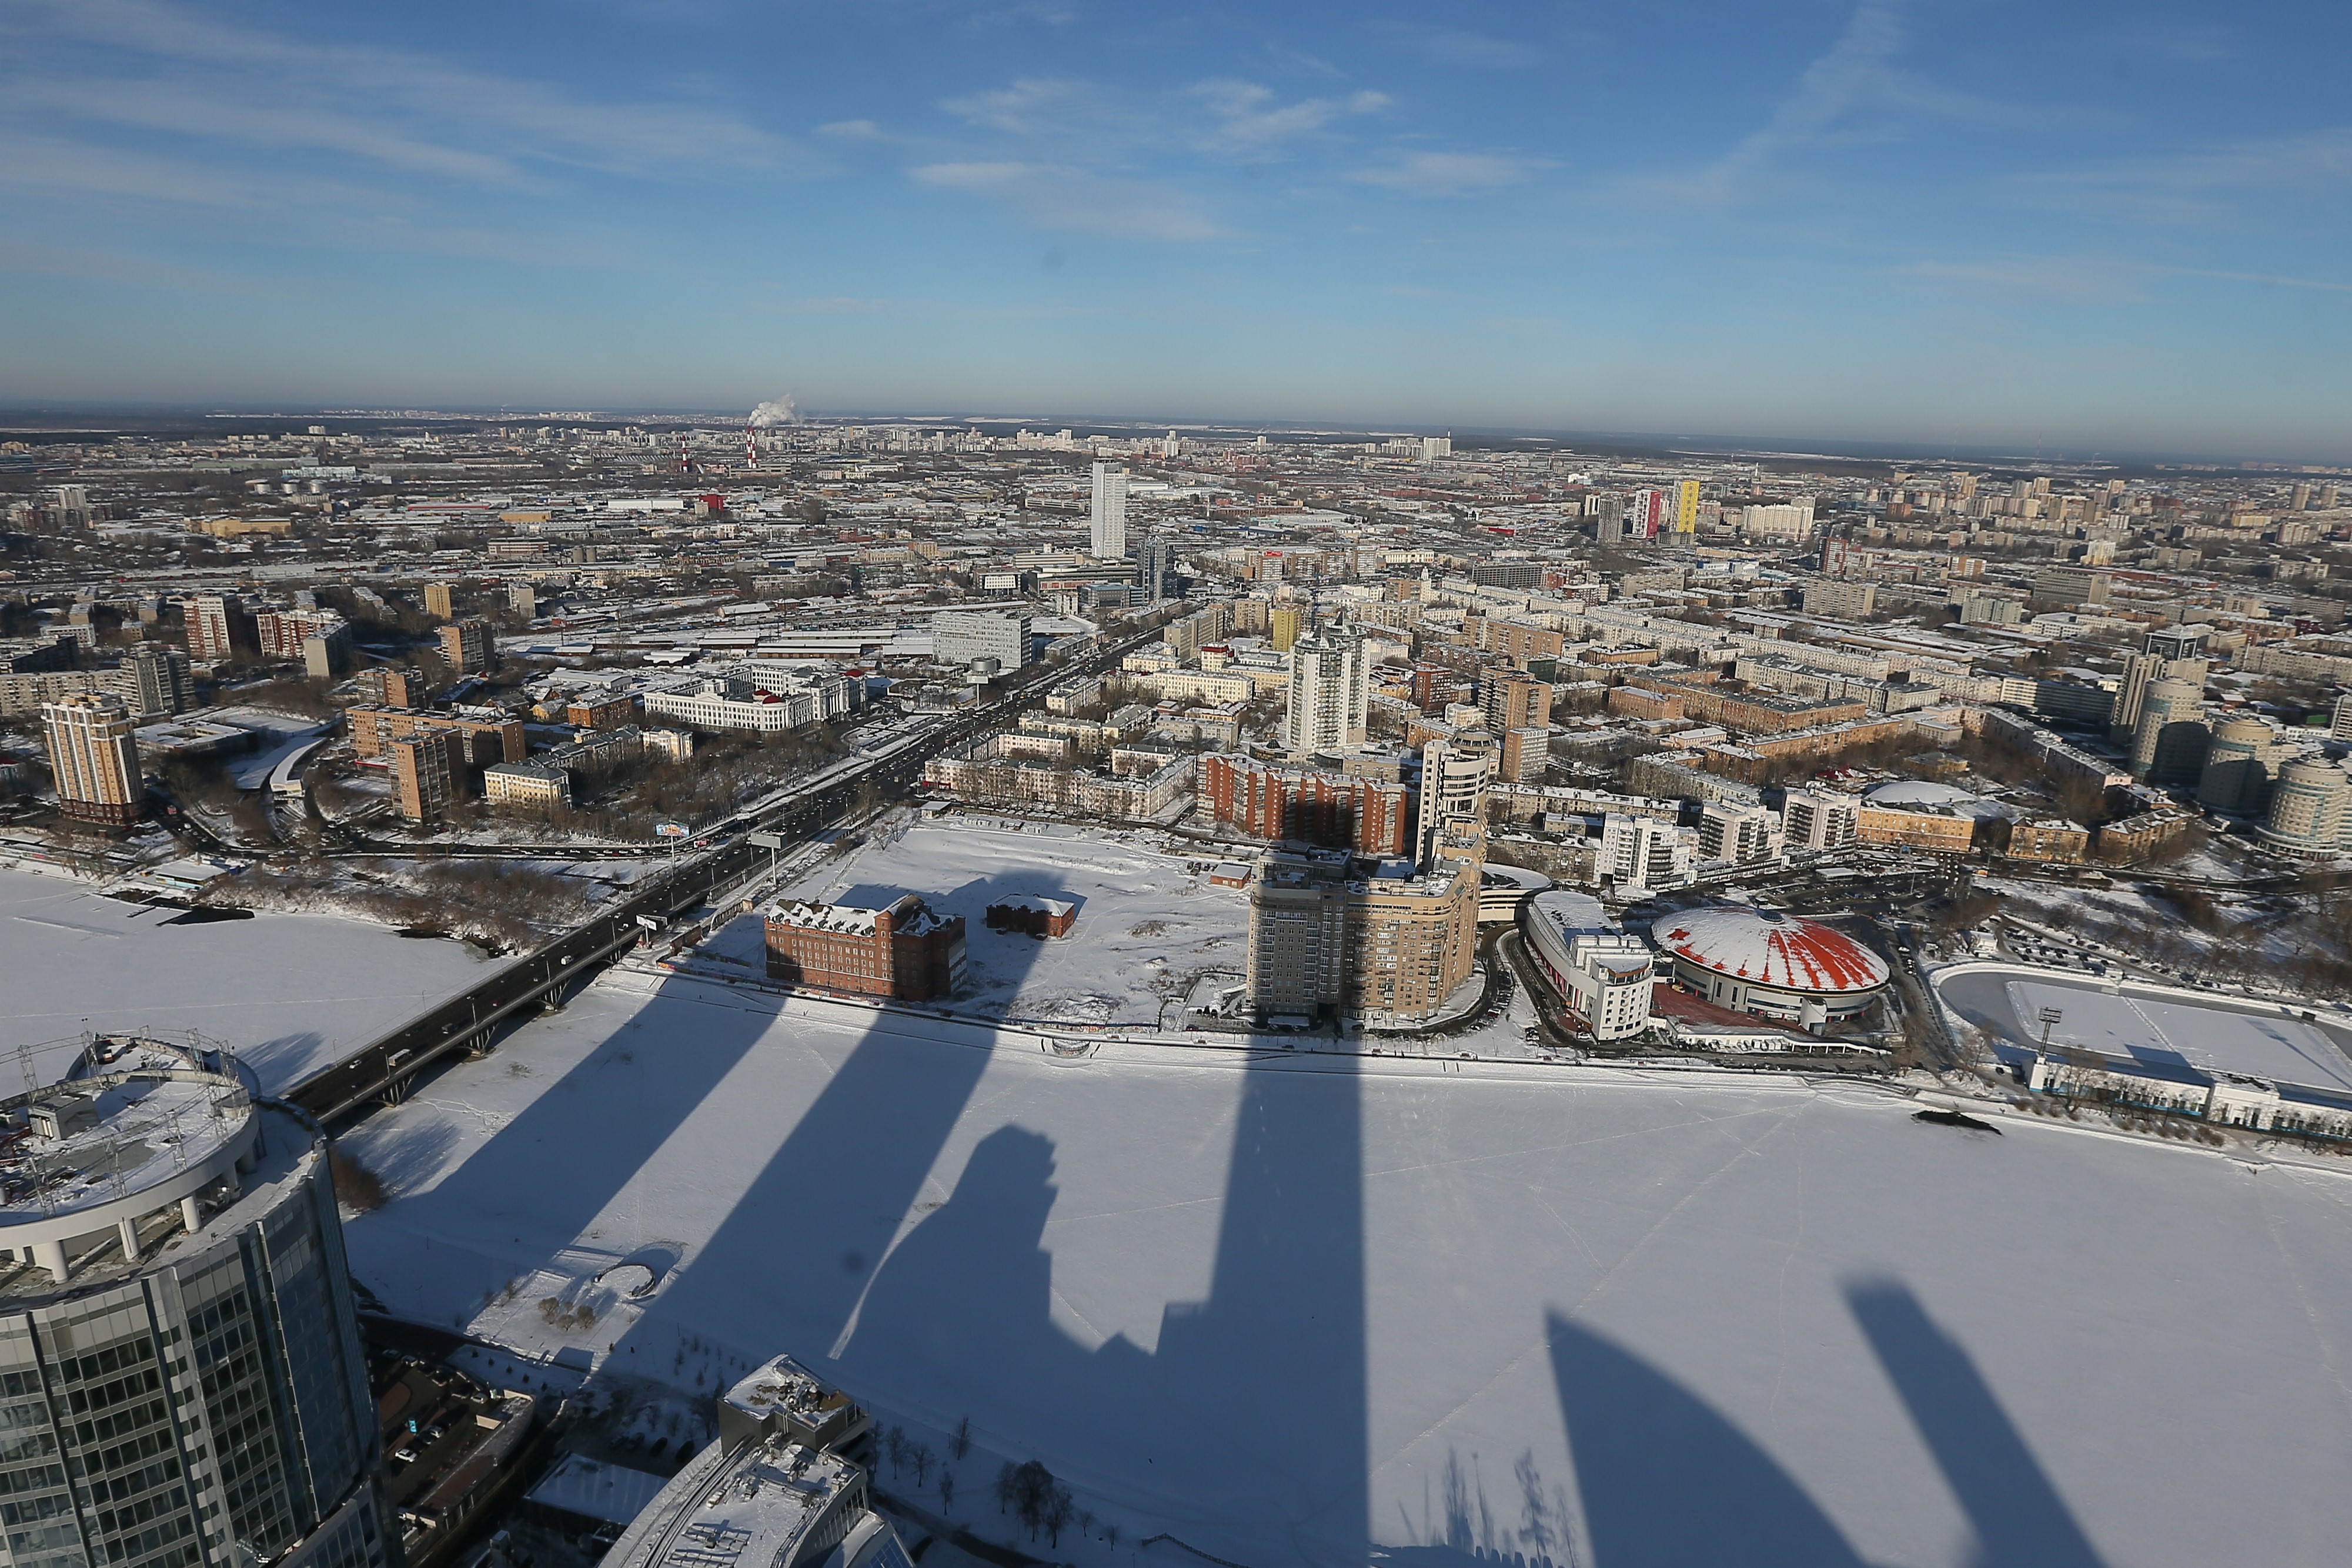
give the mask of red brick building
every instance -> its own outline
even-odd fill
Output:
[[[1258,839],[1295,841],[1387,857],[1406,853],[1412,841],[1414,792],[1402,784],[1344,774],[1278,768],[1231,754],[1212,754],[1202,758],[1200,793],[1220,822]]]
[[[944,916],[929,910],[917,894],[906,894],[883,909],[794,902],[772,905],[764,914],[768,972],[772,978],[795,985],[913,1001],[949,996],[962,985],[966,970],[965,922],[961,916]]]
[[[638,700],[631,695],[600,699],[572,699],[566,706],[565,722],[573,727],[596,729],[619,727],[638,722]]]
[[[1017,932],[1045,938],[1063,937],[1074,925],[1078,912],[1076,904],[1034,895],[1010,899],[986,907],[984,920],[991,930]]]

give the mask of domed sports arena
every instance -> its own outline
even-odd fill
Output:
[[[1886,962],[1852,936],[1815,921],[1778,912],[1730,905],[1688,911],[1661,918],[1651,926],[1654,943],[1672,955],[1676,983],[1716,1004],[1762,1017],[1809,1026],[1853,1019],[1867,1010],[1891,978]]]

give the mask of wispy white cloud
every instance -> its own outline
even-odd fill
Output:
[[[1257,81],[1216,77],[1147,92],[1131,92],[1080,78],[1034,77],[948,99],[940,106],[980,135],[911,170],[919,184],[989,197],[1043,227],[1140,239],[1188,243],[1220,237],[1231,232],[1202,196],[1190,191],[1203,162],[1231,166],[1266,163],[1295,156],[1319,140],[1338,146],[1341,122],[1387,110],[1392,99],[1374,89],[1291,99]]]
[[[1459,66],[1490,69],[1517,69],[1543,64],[1549,53],[1542,47],[1524,41],[1495,37],[1472,31],[1442,26],[1389,23],[1381,29],[1394,43],[1420,56]]]
[[[2273,203],[2283,193],[2340,196],[2352,189],[2352,127],[2335,127],[2290,137],[2252,140],[2020,177],[2009,188],[2023,203],[2073,214],[2163,225],[2197,225],[2213,223],[2257,199]]]
[[[920,184],[990,198],[1004,204],[1029,221],[1045,227],[1120,238],[1171,242],[1195,242],[1218,237],[1224,231],[1182,193],[1142,182],[1108,177],[1082,168],[1013,161],[942,162],[920,166],[911,172]]]
[[[1392,104],[1387,94],[1367,89],[1342,95],[1286,100],[1265,84],[1234,78],[1208,78],[1171,90],[1129,93],[1088,81],[1057,78],[1023,78],[1003,87],[948,99],[942,107],[975,128],[1022,140],[1059,158],[1095,163],[1152,154],[1192,153],[1238,162],[1264,162],[1348,118],[1377,113]]]
[[[2060,111],[2015,108],[1958,91],[1897,64],[1907,43],[1901,0],[1864,0],[1833,46],[1811,61],[1780,99],[1767,123],[1748,134],[1714,162],[1696,171],[1630,181],[1628,185],[1680,202],[1717,203],[1780,193],[1780,178],[1800,155],[1829,148],[1894,138],[1922,120],[2014,126]]]
[[[0,187],[101,198],[126,198],[185,206],[250,207],[266,204],[269,193],[255,183],[182,160],[98,146],[56,137],[0,131]]]
[[[0,78],[8,102],[41,112],[46,124],[100,124],[269,148],[345,155],[407,172],[476,183],[515,183],[534,165],[574,167],[626,175],[800,171],[811,162],[803,150],[739,114],[689,98],[667,101],[589,99],[528,78],[468,70],[414,51],[329,44],[225,22],[168,0],[15,0],[0,16],[0,51],[13,65]]]
[[[1556,164],[1551,160],[1511,155],[1418,152],[1406,154],[1390,163],[1351,171],[1348,177],[1354,181],[1422,197],[1454,197],[1483,193],[1522,183]]]
[[[1249,162],[1272,156],[1287,144],[1321,130],[1344,118],[1375,113],[1391,106],[1392,99],[1380,91],[1365,89],[1341,97],[1307,99],[1282,104],[1272,89],[1257,83],[1230,78],[1196,82],[1188,93],[1209,111],[1210,123],[1195,132],[1194,141],[1203,149]]]

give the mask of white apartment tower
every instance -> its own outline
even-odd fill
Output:
[[[1694,873],[1697,833],[1693,830],[1631,815],[1609,813],[1604,816],[1598,870],[1620,888],[1655,890],[1688,883]]]
[[[1782,853],[1783,828],[1781,817],[1765,806],[1717,801],[1704,804],[1698,827],[1700,857],[1704,860],[1738,864],[1777,858]]]
[[[1091,535],[1091,554],[1099,559],[1124,559],[1127,553],[1127,531],[1126,521],[1128,475],[1123,465],[1097,461],[1092,466]]]
[[[1366,740],[1369,698],[1369,667],[1362,632],[1352,625],[1327,629],[1297,640],[1290,650],[1288,708],[1284,726],[1284,744],[1292,753],[1300,755],[1361,747]]]
[[[1415,858],[1425,869],[1433,866],[1438,841],[1449,821],[1484,821],[1486,796],[1494,764],[1490,750],[1450,745],[1442,739],[1433,739],[1423,746],[1415,839]]]
[[[1838,848],[1855,841],[1858,833],[1859,802],[1854,797],[1825,791],[1797,789],[1788,791],[1783,801],[1784,842],[1788,849],[1822,850]]]

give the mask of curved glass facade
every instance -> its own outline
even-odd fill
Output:
[[[26,1262],[0,1281],[0,1564],[7,1568],[242,1568],[281,1561],[382,1568],[388,1557],[371,1474],[375,1433],[322,1137],[301,1117],[257,1104],[264,1125],[260,1166],[196,1231],[173,1237],[142,1263],[94,1267],[59,1286]]]

